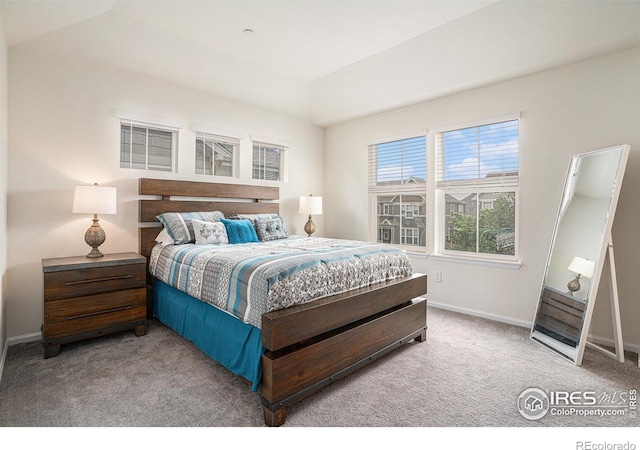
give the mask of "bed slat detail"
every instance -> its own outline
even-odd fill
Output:
[[[271,312],[263,315],[262,320],[262,336],[263,346],[270,351],[275,351],[373,315],[426,294],[427,288],[427,274],[414,274],[408,279],[400,279],[378,284],[281,310]]]
[[[426,327],[426,299],[417,299],[415,301],[398,309],[370,320],[320,341],[282,355],[266,352],[263,356],[263,374],[261,394],[268,403],[276,404],[290,397],[354,364],[367,359],[378,351],[410,335],[415,334]]]
[[[279,203],[255,202],[230,202],[175,200],[139,200],[139,222],[154,222],[157,215],[168,212],[220,211],[227,216],[237,213],[253,214],[260,213],[279,213]]]
[[[168,180],[141,178],[139,181],[139,195],[171,196],[194,197],[225,198],[264,200],[279,200],[279,187],[259,186],[236,184],[202,182],[175,180]]]

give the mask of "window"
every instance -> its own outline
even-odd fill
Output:
[[[419,228],[402,228],[402,232],[401,241],[402,244],[413,245],[419,245]]]
[[[285,147],[276,145],[254,142],[253,147],[252,172],[252,178],[261,180],[284,181],[283,172],[283,166]]]
[[[426,136],[422,135],[415,137],[369,145],[369,191],[372,203],[372,210],[377,212],[372,224],[372,235],[377,237],[378,242],[403,245],[413,248],[425,250],[426,246]]]
[[[519,119],[511,119],[504,121],[459,129],[441,131],[436,134],[436,187],[441,204],[440,213],[443,228],[439,238],[439,247],[442,252],[459,252],[470,255],[517,257],[517,216],[519,177]]]
[[[419,215],[420,208],[420,204],[403,204],[401,208],[403,216],[407,219],[413,219],[415,215]]]
[[[196,150],[195,173],[198,174],[222,176],[230,177],[235,176],[236,157],[239,146],[239,139],[227,137],[201,132],[196,132]]]
[[[173,164],[177,140],[177,129],[151,126],[127,120],[121,122],[120,168],[124,168],[165,171],[173,172]]]

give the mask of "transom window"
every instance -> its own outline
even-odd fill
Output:
[[[199,174],[231,177],[236,175],[236,157],[239,146],[239,139],[211,134],[202,132],[196,132],[196,150],[195,173]]]
[[[174,168],[173,162],[177,145],[177,129],[158,127],[132,121],[121,121],[120,168],[151,170],[172,172]]]
[[[284,181],[283,172],[285,147],[277,145],[255,142],[253,144],[252,171],[252,178],[261,180]]]

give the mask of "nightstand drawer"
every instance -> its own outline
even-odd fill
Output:
[[[45,302],[44,309],[44,316],[43,337],[45,341],[62,337],[86,333],[120,324],[135,322],[145,323],[146,317],[146,288],[139,288],[120,292],[100,294],[83,297]]]
[[[44,272],[44,298],[45,302],[59,299],[111,292],[144,287],[146,282],[145,264],[127,264],[123,265],[53,272]]]

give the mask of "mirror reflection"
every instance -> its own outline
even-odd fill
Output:
[[[588,330],[589,304],[597,292],[597,286],[607,248],[610,243],[610,232],[622,174],[629,146],[621,146],[608,149],[576,155],[571,158],[548,259],[531,336],[535,340],[574,362],[580,364]]]

